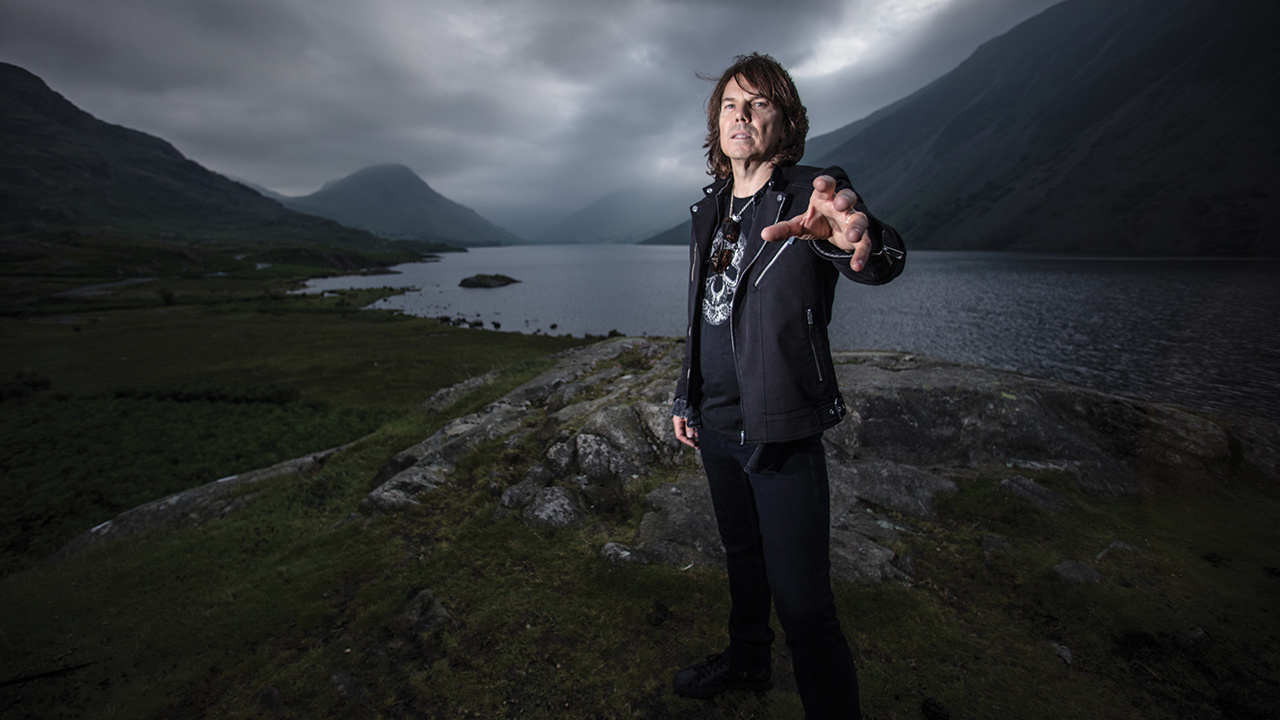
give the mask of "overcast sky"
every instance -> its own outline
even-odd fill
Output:
[[[790,68],[809,111],[812,137],[851,123],[948,72],[980,45],[1059,0],[413,0],[0,0],[0,60],[25,67],[81,108],[101,119],[160,136],[206,168],[290,195],[302,195],[368,165],[392,162],[406,164],[438,191],[523,236],[522,217],[535,227],[612,192],[660,184],[689,187],[690,199],[707,179],[701,142],[705,133],[704,103],[712,86],[697,75],[717,75],[738,53],[770,53]]]

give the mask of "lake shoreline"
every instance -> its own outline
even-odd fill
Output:
[[[1116,258],[951,251],[914,251],[901,278],[878,288],[843,282],[838,289],[830,327],[832,348],[915,352],[945,360],[987,366],[1085,386],[1140,399],[1177,404],[1210,412],[1280,419],[1280,301],[1270,289],[1280,280],[1280,262],[1268,260]],[[327,288],[395,285],[406,289],[372,307],[531,335],[683,337],[686,324],[687,248],[675,246],[554,245],[478,249],[433,263],[396,266],[398,278],[330,278],[308,282],[308,293]],[[522,280],[518,285],[475,291],[456,288],[462,277],[501,273]]]

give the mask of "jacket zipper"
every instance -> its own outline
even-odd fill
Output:
[[[735,375],[738,381],[739,387],[741,387],[741,377],[738,368],[738,362],[736,348],[736,342],[734,328],[734,316],[733,303],[737,302],[736,293],[733,302],[730,306],[729,325],[731,348],[731,356],[733,360]],[[739,442],[740,446],[745,444],[745,431],[746,413],[741,411],[741,391],[739,391],[739,408],[742,419],[743,426],[740,430],[740,438]]]
[[[817,377],[819,383],[823,382],[824,378],[820,361],[818,355],[817,348],[814,342],[815,333],[816,329],[813,308],[810,307],[805,309],[808,328],[809,339],[811,350],[811,354],[814,360]]]
[[[734,330],[734,311],[731,305],[729,319],[730,329],[731,352],[734,362],[735,374],[738,374],[736,343],[736,334]],[[760,256],[763,252],[763,244],[756,255],[747,263],[743,267],[741,271],[744,275]],[[775,219],[775,224],[780,221],[783,210],[782,201],[785,195],[779,194],[777,198],[779,204]],[[747,414],[743,411],[743,427],[740,431],[740,445],[745,445],[745,425]],[[772,260],[761,274],[762,277],[772,264]],[[738,302],[737,292],[732,303],[734,304]],[[789,245],[794,238],[789,238],[787,245]],[[741,379],[740,374],[738,380],[741,387]],[[759,277],[754,284],[758,285]],[[754,228],[752,232],[759,232]],[[766,192],[772,191],[770,187]],[[776,260],[777,254],[773,259]],[[779,250],[779,254],[783,251]]]
[[[753,284],[757,288],[765,275],[779,258],[784,251],[791,246],[795,239],[794,235],[787,240],[761,272]]]

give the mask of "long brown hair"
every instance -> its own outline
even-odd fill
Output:
[[[776,165],[784,167],[796,164],[804,154],[805,139],[809,128],[806,108],[801,102],[793,80],[781,64],[767,54],[738,55],[733,63],[720,77],[707,105],[707,122],[708,132],[704,146],[707,150],[708,174],[720,179],[728,178],[732,173],[731,162],[720,148],[719,114],[724,91],[729,79],[738,78],[747,83],[778,108],[785,122],[783,137],[777,152],[772,160]]]

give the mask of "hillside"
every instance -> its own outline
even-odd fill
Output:
[[[1066,0],[983,45],[954,70],[915,93],[841,129],[808,139],[804,164],[843,166],[874,212],[900,231],[911,248],[1004,250],[1140,256],[1280,256],[1280,137],[1270,129],[1280,124],[1280,52],[1270,38],[1280,26],[1280,5],[1254,2],[1205,3],[1198,0]],[[687,243],[688,223],[664,236],[666,242]]]
[[[415,240],[451,244],[467,247],[511,244],[520,242],[519,238],[483,218],[474,211],[439,194],[409,168],[397,163],[368,167],[325,185],[321,190],[306,196],[280,199],[284,205],[297,211],[331,219],[347,226],[362,229],[384,238]]]
[[[241,242],[318,245],[366,250],[386,245],[367,233],[293,211],[184,157],[174,146],[154,136],[98,120],[50,89],[40,78],[15,65],[0,63],[0,135],[6,140],[0,144],[0,236],[36,233],[51,235],[71,231],[96,235],[187,244],[230,241]]]
[[[682,246],[690,244],[691,230],[691,223],[687,221],[684,223],[680,224],[642,241],[640,244],[647,245],[677,245]]]
[[[1280,5],[1254,2],[1205,3],[1198,0],[1067,0],[986,43],[956,69],[873,119],[813,140],[806,163],[843,165],[872,207],[918,248],[1034,250],[1137,255],[1274,255],[1280,252],[1280,140],[1272,129],[1280,122],[1280,52],[1270,38],[1280,26]]]
[[[550,244],[567,243],[636,243],[664,230],[688,215],[688,204],[691,198],[696,198],[696,188],[683,188],[676,186],[665,186],[657,189],[649,188],[617,191],[595,201],[562,220],[538,236],[538,242]]]

